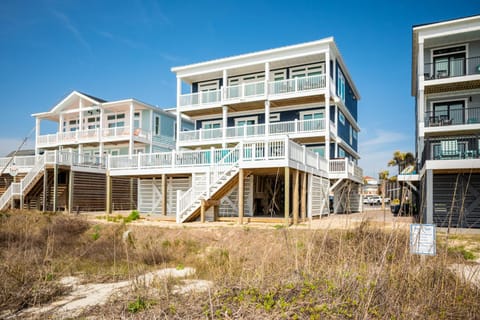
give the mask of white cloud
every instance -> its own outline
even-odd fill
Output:
[[[83,46],[91,53],[92,51],[91,45],[88,43],[80,31],[71,21],[69,17],[65,14],[61,12],[54,10],[52,10],[52,14],[59,20],[66,29],[70,31],[78,42]]]

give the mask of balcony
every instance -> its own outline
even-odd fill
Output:
[[[324,90],[326,87],[326,78],[325,74],[274,81],[263,81],[248,83],[243,83],[238,85],[226,86],[220,89],[180,95],[179,106],[187,110],[201,106],[209,107],[239,103],[264,100],[268,98],[273,99],[289,98],[299,96],[303,96],[317,94],[319,90]],[[267,92],[264,91],[268,88]]]
[[[86,143],[92,143],[107,142],[123,140],[129,140],[130,135],[130,131],[129,127],[116,127],[114,128],[94,129],[66,132],[58,132],[54,134],[41,135],[37,138],[36,145],[37,147],[42,148],[56,147],[60,145],[72,145]],[[150,142],[151,132],[136,128],[133,133],[134,140],[142,142]]]
[[[329,163],[329,179],[337,179],[346,178],[351,179],[359,183],[363,183],[363,170],[356,164],[352,161],[347,158],[342,158],[338,159],[331,159]]]
[[[458,107],[460,108],[452,108],[433,111],[429,111],[425,112],[425,127],[431,128],[434,127],[439,129],[434,131],[443,130],[447,130],[453,128],[453,126],[472,124],[480,124],[480,107],[468,108]]]
[[[424,81],[432,80],[459,77],[470,75],[480,75],[480,57],[472,57],[470,58],[461,58],[451,59],[447,61],[438,61],[434,63],[428,63],[424,65]]]
[[[308,120],[298,120],[283,122],[276,122],[268,124],[268,136],[274,136],[288,135],[292,138],[322,136],[325,132],[325,119],[312,119]],[[223,138],[223,128],[215,128],[213,129],[202,129],[191,131],[180,132],[178,144],[182,146],[221,143]],[[241,140],[260,138],[266,136],[266,124],[256,124],[250,125],[227,127],[226,132],[225,142],[237,142]]]
[[[479,141],[480,137],[476,135],[452,136],[438,137],[425,139],[424,149],[422,153],[422,162],[420,167],[424,167],[425,163],[429,164],[428,169],[460,169],[464,168],[469,170],[480,167],[480,161],[476,160],[480,158],[480,145]]]

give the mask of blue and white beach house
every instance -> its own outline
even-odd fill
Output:
[[[419,180],[421,197],[420,210],[424,222],[433,223],[439,226],[480,227],[480,71],[480,15],[470,17],[414,26],[413,33],[412,95],[416,98],[416,141],[419,175],[400,176],[399,181]]]
[[[153,212],[176,218],[177,222],[200,220],[271,221],[276,218],[291,223],[330,212],[329,195],[334,194],[334,212],[349,212],[361,210],[360,189],[362,170],[357,166],[358,144],[357,103],[360,97],[333,39],[327,38],[322,40],[172,68],[177,78],[176,135],[176,152],[110,157],[109,172],[111,177],[123,176],[138,177],[138,207],[141,212]],[[194,130],[184,130],[182,125],[186,116],[194,122]],[[188,86],[188,92],[182,92]]]
[[[18,177],[0,199],[0,206],[35,206],[44,210],[115,210],[136,208],[141,212],[182,223],[195,220],[274,221],[293,223],[332,212],[353,212],[361,210],[360,188],[363,171],[357,166],[358,144],[357,104],[360,97],[333,39],[327,39],[173,68],[177,78],[177,105],[175,109],[162,110],[133,99],[109,102],[78,92],[73,92],[50,111],[37,114],[36,155],[23,177]],[[55,132],[42,133],[41,121],[55,122]],[[16,159],[16,167],[22,159]]]

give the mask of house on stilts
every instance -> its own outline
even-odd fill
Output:
[[[176,115],[134,99],[115,101],[108,101],[79,92],[73,91],[49,111],[35,114],[36,123],[35,130],[35,155],[0,158],[0,168],[7,168],[1,173],[0,186],[2,193],[0,197],[0,210],[11,207],[52,211],[65,210],[70,212],[85,211],[104,211],[107,205],[106,200],[107,194],[111,194],[112,199],[111,204],[115,210],[129,210],[137,207],[137,179],[130,177],[114,177],[107,186],[108,155],[131,155],[142,153],[166,152],[175,148]],[[182,124],[182,129],[193,129],[193,123],[185,119]]]
[[[143,213],[154,212],[166,217],[175,218],[178,223],[197,220],[272,221],[276,219],[293,223],[330,212],[329,195],[334,195],[332,212],[356,212],[361,210],[360,187],[362,183],[362,171],[358,166],[358,142],[357,103],[360,97],[333,39],[327,39],[172,68],[177,78],[176,135],[176,148],[173,152],[115,156],[111,156],[109,162],[109,177],[138,177],[138,209]],[[184,115],[194,122],[194,130],[183,130]]]

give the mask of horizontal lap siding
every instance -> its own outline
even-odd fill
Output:
[[[310,175],[311,182],[311,190],[308,196],[310,197],[310,211],[311,209],[310,216],[317,216],[325,214],[328,214],[328,208],[326,196],[328,193],[329,183],[328,179],[324,179],[318,176]]]
[[[73,176],[73,211],[104,211],[106,202],[106,178],[105,174],[99,174],[84,172],[75,172]]]

